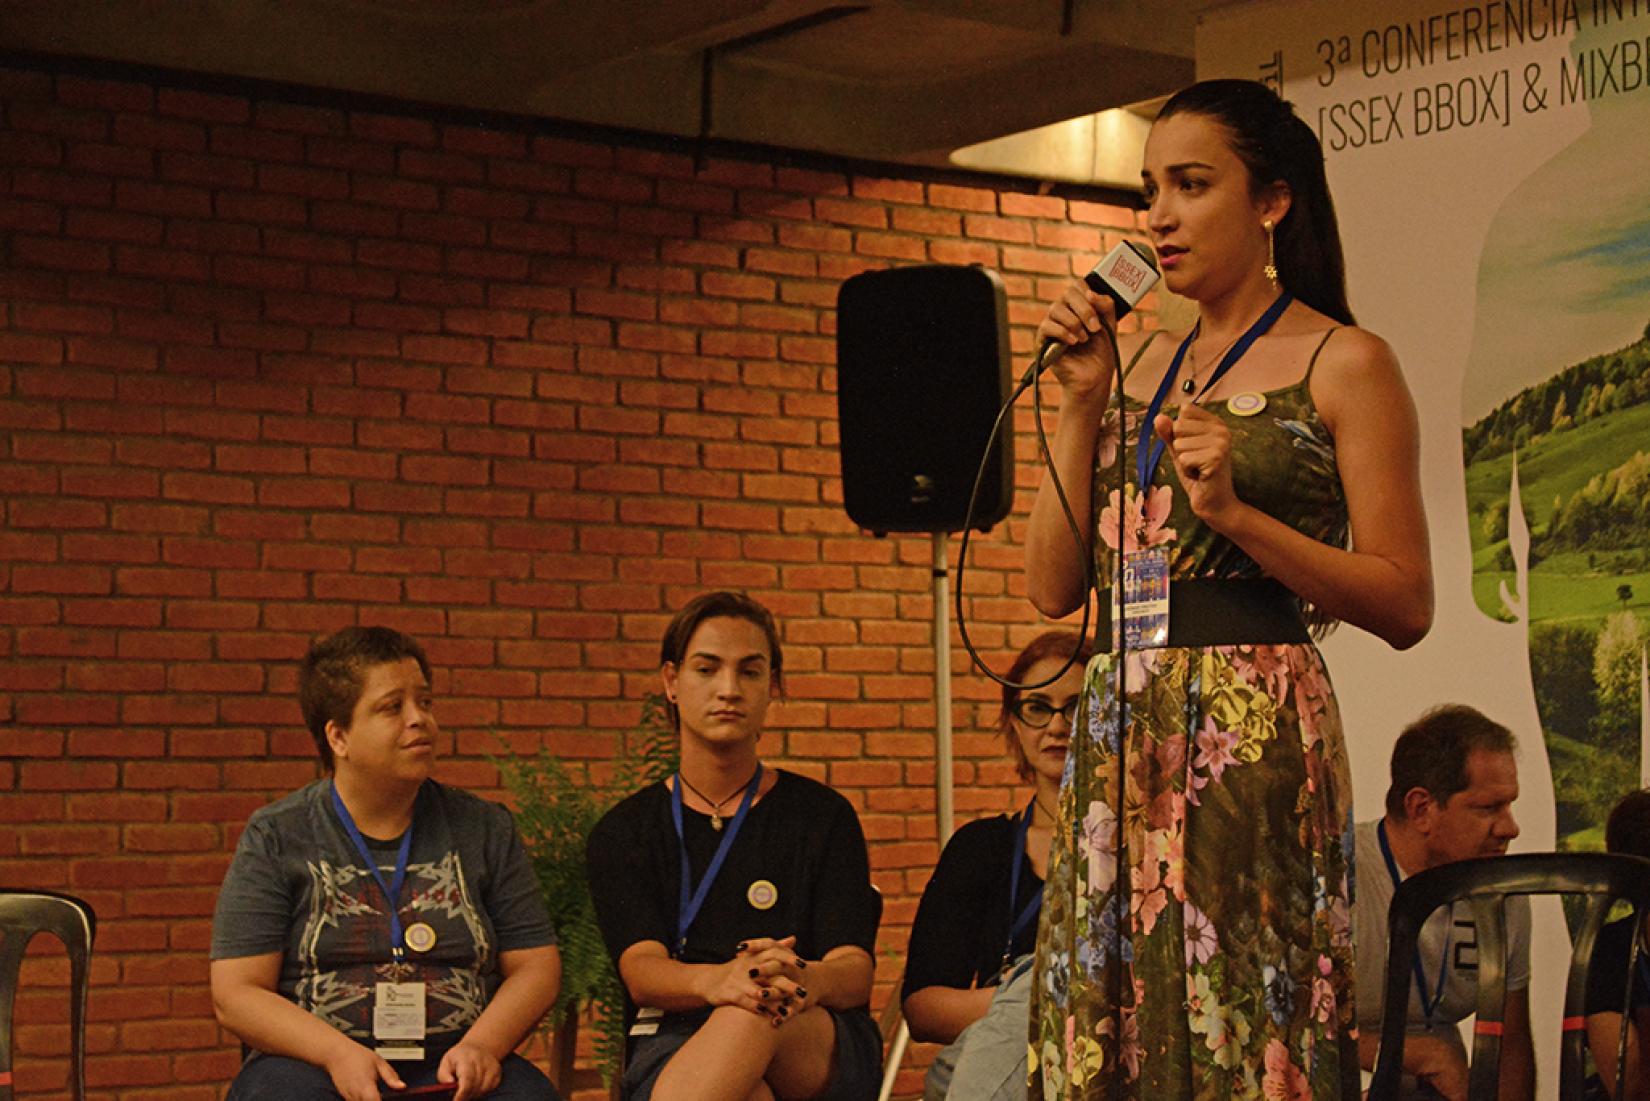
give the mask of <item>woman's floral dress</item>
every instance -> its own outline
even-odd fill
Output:
[[[1310,643],[1137,650],[1126,655],[1127,720],[1119,731],[1115,660],[1101,653],[1089,663],[1058,810],[1071,829],[1055,834],[1041,915],[1029,1053],[1031,1099],[1111,1098],[1112,1075],[1124,1075],[1124,1097],[1155,1101],[1262,1097],[1271,1101],[1351,1098],[1357,1095],[1351,928],[1351,786],[1337,705],[1319,652]],[[1344,545],[1348,522],[1331,439],[1307,392],[1311,369],[1299,385],[1267,393],[1259,414],[1236,416],[1224,401],[1205,403],[1232,429],[1234,484],[1239,497],[1325,543]],[[1173,578],[1261,576],[1245,554],[1194,519],[1166,455],[1143,499],[1132,487],[1122,503],[1115,487],[1117,425],[1114,413],[1098,447],[1095,508],[1099,575],[1111,577],[1121,524],[1125,550],[1143,543],[1169,547]],[[1121,804],[1128,891],[1116,884],[1118,742],[1127,743],[1125,796]],[[1131,461],[1142,408],[1131,401],[1124,438]],[[1116,926],[1124,897],[1128,913],[1119,956]],[[1114,970],[1121,966],[1121,1014],[1113,1004]]]

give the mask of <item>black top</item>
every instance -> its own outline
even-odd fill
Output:
[[[1633,918],[1628,916],[1606,924],[1600,929],[1588,968],[1586,998],[1586,1013],[1621,1013],[1626,993],[1626,983],[1633,932]],[[1633,1004],[1636,1011],[1650,1006],[1650,962],[1645,961],[1646,951],[1641,947],[1639,965],[1636,970]]]
[[[864,837],[853,806],[828,786],[778,769],[775,785],[753,807],[691,929],[681,959],[689,963],[723,963],[735,956],[737,943],[755,937],[797,936],[796,950],[802,958],[818,960],[831,950],[848,944],[863,948],[873,959],[882,900],[871,885]],[[609,811],[592,831],[587,850],[590,882],[601,932],[615,964],[628,947],[647,940],[674,946],[680,886],[680,856],[671,813],[671,791],[659,782],[629,797]],[[711,828],[709,816],[684,807],[684,832],[695,889],[724,834]],[[772,885],[774,898],[765,910],[750,900],[766,901],[763,892],[750,890],[760,880]]]
[[[951,837],[923,894],[910,936],[902,1000],[923,987],[938,986],[961,989],[997,983],[1005,944],[1013,918],[1043,889],[1043,882],[1026,858],[1011,911],[1008,895],[1014,849],[1018,841],[1018,815],[1002,815],[965,824]],[[1038,922],[1033,918],[1014,940],[1011,956],[1017,957],[1034,950]]]

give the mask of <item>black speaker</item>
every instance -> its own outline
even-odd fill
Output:
[[[873,532],[960,532],[964,527],[969,496],[994,421],[1012,386],[1004,286],[995,271],[973,266],[922,265],[861,273],[843,282],[837,300],[837,360],[841,468],[846,512],[857,525]],[[1013,500],[1012,421],[1010,417],[988,457],[972,526],[986,530],[1008,516]]]

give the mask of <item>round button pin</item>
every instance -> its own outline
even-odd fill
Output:
[[[772,882],[765,879],[760,879],[751,883],[747,890],[747,900],[753,908],[764,911],[770,909],[776,904],[778,896],[777,888]]]
[[[434,930],[428,923],[418,922],[406,928],[404,935],[406,946],[413,951],[421,953],[429,951],[436,944],[437,936]]]

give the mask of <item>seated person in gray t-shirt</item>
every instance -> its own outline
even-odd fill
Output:
[[[1402,733],[1393,750],[1385,818],[1357,825],[1354,918],[1356,997],[1360,1063],[1371,1070],[1379,1048],[1387,956],[1388,910],[1397,882],[1421,871],[1463,859],[1502,855],[1520,831],[1510,809],[1519,792],[1512,733],[1468,706],[1448,705],[1429,711]],[[1475,1012],[1477,995],[1477,934],[1471,915],[1447,906],[1433,914],[1421,931],[1410,990],[1404,1060],[1406,1086],[1413,1092],[1415,1082],[1449,1101],[1465,1101],[1469,1069],[1458,1023]],[[1507,914],[1509,948],[1500,1075],[1501,1101],[1530,1101],[1535,1078],[1528,1003],[1530,926],[1528,899],[1519,895],[1509,900]]]
[[[230,1101],[378,1101],[380,1090],[447,1083],[456,1101],[554,1098],[547,1079],[513,1051],[553,1004],[560,984],[560,959],[548,913],[508,810],[430,779],[440,735],[432,709],[429,662],[415,640],[388,628],[348,628],[313,646],[299,669],[299,702],[329,776],[253,813],[224,880],[214,917],[210,982],[218,1020],[252,1049],[229,1093]]]

